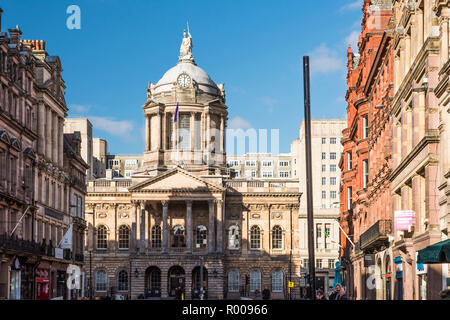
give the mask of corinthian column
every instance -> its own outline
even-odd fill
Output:
[[[209,207],[209,219],[208,238],[208,252],[210,253],[214,253],[215,243],[214,221],[214,202],[215,201],[212,200],[208,201]]]
[[[187,242],[187,250],[188,252],[192,252],[193,246],[193,237],[192,218],[192,201],[188,200],[187,202],[186,200],[186,222]]]
[[[145,224],[146,220],[145,213],[145,202],[141,202],[140,207],[140,212],[141,216],[140,223],[140,253],[143,254],[145,253],[146,246],[145,231]]]
[[[45,138],[46,148],[46,156],[48,160],[51,160],[52,158],[52,112],[50,108],[46,108],[46,119],[47,117],[46,126],[46,133]]]
[[[45,156],[45,145],[46,141],[45,137],[46,135],[45,131],[46,113],[45,106],[43,102],[40,102],[38,106],[39,110],[38,117],[38,133],[39,137],[38,144],[38,151],[41,155]]]
[[[217,204],[217,247],[216,251],[219,253],[223,253],[223,201],[218,199]]]
[[[168,206],[169,202],[167,201],[162,201],[163,211],[163,253],[167,253],[168,251]]]

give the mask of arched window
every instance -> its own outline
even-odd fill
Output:
[[[260,293],[261,291],[261,273],[259,270],[255,269],[250,272],[250,290],[251,292],[255,292],[257,289]]]
[[[283,249],[283,231],[281,227],[279,226],[274,226],[272,230],[272,248],[275,249]]]
[[[196,247],[199,248],[206,248],[207,246],[207,229],[205,226],[201,225],[196,227]]]
[[[272,292],[282,292],[283,290],[283,272],[280,270],[276,270],[272,272],[272,278],[271,276],[272,284]]]
[[[239,238],[239,227],[235,225],[229,228],[228,237],[228,249],[233,250],[239,249],[240,245]]]
[[[228,292],[239,292],[240,280],[239,282],[240,278],[239,271],[237,270],[230,270],[228,274]]]
[[[253,249],[260,249],[261,247],[261,231],[259,227],[257,226],[252,226],[250,230],[250,248]]]
[[[152,244],[152,248],[161,248],[162,243],[161,236],[161,227],[158,225],[156,225],[152,227],[151,237]]]
[[[176,247],[178,248],[185,247],[185,230],[183,226],[178,225],[173,228],[173,240],[172,247]]]
[[[96,282],[96,291],[107,291],[107,275],[105,271],[101,270],[96,272],[96,278],[95,276]]]
[[[119,249],[129,249],[130,245],[129,246],[130,240],[130,230],[128,226],[122,225],[119,229]]]
[[[128,284],[129,282],[128,275],[127,271],[123,270],[118,273],[118,290],[121,291],[128,291]]]
[[[97,249],[107,249],[107,228],[104,226],[99,226],[97,230]]]

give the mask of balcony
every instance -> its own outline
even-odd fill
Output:
[[[376,222],[376,223],[360,236],[360,248],[364,251],[368,249],[383,245],[388,246],[388,237],[391,232],[392,234],[392,220],[380,220]]]

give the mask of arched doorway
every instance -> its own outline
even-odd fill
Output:
[[[146,271],[145,276],[145,296],[148,297],[160,297],[161,295],[161,272],[159,268],[154,266],[153,267],[149,267]]]
[[[200,266],[198,266],[193,269],[192,274],[192,298],[195,299],[200,299],[201,278],[200,275],[201,275]],[[203,288],[205,292],[205,297],[203,298],[207,299],[208,289],[208,273],[207,268],[203,267]]]
[[[181,286],[181,287],[184,293],[185,287],[185,272],[183,268],[179,266],[174,266],[169,269],[168,276],[168,284],[169,292],[168,292],[170,297],[175,297],[176,293],[176,288]]]

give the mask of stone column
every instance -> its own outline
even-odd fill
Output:
[[[158,152],[161,148],[162,133],[161,128],[161,113],[159,110],[156,116],[157,118],[156,123],[157,121],[157,136],[155,137],[156,141],[156,149]]]
[[[224,218],[223,211],[223,200],[219,200],[215,203],[217,203],[217,246],[216,250],[218,254],[223,252],[223,222]]]
[[[448,61],[449,57],[449,36],[448,32],[449,32],[448,27],[449,19],[448,17],[444,17],[442,18],[441,29],[441,53],[440,51],[441,59],[440,65],[441,67]]]
[[[215,243],[215,238],[214,225],[215,227],[214,220],[214,203],[213,199],[208,201],[209,209],[209,219],[208,238],[208,252],[210,253],[214,253]]]
[[[38,145],[38,151],[41,155],[45,156],[46,145],[46,141],[45,137],[46,137],[45,127],[46,117],[46,113],[45,106],[43,102],[40,102],[38,106],[39,110],[38,117],[38,132],[39,136]]]
[[[56,113],[52,113],[52,122],[53,120],[52,127],[52,149],[53,155],[52,157],[53,163],[57,165],[58,163],[58,116]]]
[[[145,202],[141,202],[140,205],[140,212],[141,216],[140,223],[140,254],[144,254],[146,249],[145,227],[145,223],[146,219],[145,214]]]
[[[58,118],[59,120],[58,125],[59,123],[59,131],[58,135],[59,143],[59,147],[58,149],[59,153],[58,157],[59,165],[61,168],[64,166],[64,161],[63,163],[64,157],[63,155],[64,145],[63,139],[64,135],[64,128],[63,130],[64,123],[64,119],[62,118]]]
[[[195,149],[195,114],[196,113],[192,112],[190,114],[190,149],[192,153]]]
[[[220,151],[221,155],[223,153],[225,149],[224,144],[225,146],[225,131],[224,133],[225,128],[225,124],[224,115],[221,115],[220,120]]]
[[[46,147],[46,156],[50,161],[52,158],[52,112],[50,108],[47,108],[46,113],[47,120],[46,123],[46,135],[45,139]]]
[[[146,138],[145,145],[145,149],[147,152],[152,150],[151,143],[151,136],[150,131],[151,133],[150,126],[150,122],[151,120],[150,115],[146,114],[145,115],[145,140]]]
[[[186,229],[187,235],[186,233],[187,239],[187,250],[188,252],[192,252],[193,248],[193,233],[192,214],[192,202],[193,201],[190,200],[186,201]]]
[[[167,140],[167,113],[163,113],[162,118],[162,147],[165,151],[166,150],[168,149]]]
[[[132,224],[132,250],[129,251],[133,252],[136,252],[137,250],[137,228],[138,212],[139,204],[137,203],[135,203],[135,214],[134,221]]]
[[[163,253],[167,253],[168,251],[168,206],[169,202],[167,201],[162,201],[163,211],[163,239],[162,243],[163,247]]]

